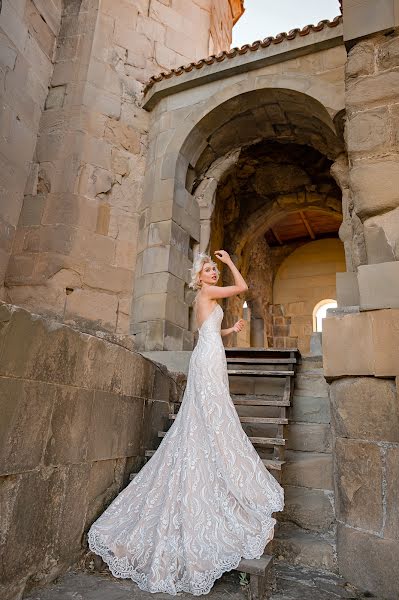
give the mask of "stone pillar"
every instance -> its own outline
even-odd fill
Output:
[[[399,544],[397,511],[399,478],[399,403],[397,386],[399,371],[398,315],[399,281],[399,148],[398,128],[399,72],[399,0],[380,0],[377,7],[374,0],[345,0],[343,7],[344,17],[344,37],[348,52],[346,71],[346,124],[345,131],[349,168],[346,187],[349,211],[341,232],[345,243],[350,249],[349,273],[341,275],[336,295],[359,307],[334,310],[323,323],[323,353],[325,373],[330,382],[335,480],[336,513],[338,522],[337,539],[337,559],[341,574],[360,589],[390,600],[397,598],[399,575]]]
[[[399,573],[399,520],[397,508],[398,502],[399,468],[399,400],[394,380],[369,377],[347,377],[332,382],[330,390],[332,419],[333,447],[335,462],[335,485],[336,511],[338,524],[337,539],[338,566],[341,574],[362,590],[371,592],[377,596],[392,600],[396,599]]]
[[[3,0],[0,4],[0,30],[1,34],[0,49],[1,108],[0,127],[0,298],[5,299],[5,291],[3,287],[4,278],[11,252],[23,200],[24,192],[28,194],[36,184],[38,177],[38,170],[33,158],[42,110],[43,110],[53,69],[54,52],[61,19],[61,0],[54,0],[50,2],[33,2],[33,0]],[[29,270],[29,266],[21,264],[21,269]]]
[[[250,324],[250,347],[265,347],[264,332],[264,320],[260,318],[251,317]]]

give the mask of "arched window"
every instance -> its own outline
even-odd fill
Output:
[[[317,303],[313,311],[313,332],[322,332],[322,322],[326,315],[327,309],[333,308],[337,308],[337,302],[332,299],[326,299]]]

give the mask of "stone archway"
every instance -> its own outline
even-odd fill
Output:
[[[134,330],[138,347],[147,350],[191,350],[193,343],[193,334],[189,329],[189,311],[186,285],[194,248],[207,246],[206,238],[210,236],[210,226],[218,183],[235,163],[242,149],[269,140],[278,143],[306,145],[331,161],[344,149],[335,129],[333,118],[342,108],[342,97],[336,91],[305,75],[281,77],[278,82],[275,77],[248,77],[221,90],[211,97],[189,106],[179,106],[179,95],[167,99],[166,103],[171,109],[176,101],[176,110],[165,110],[160,102],[154,112],[155,121],[146,176],[135,290],[134,315]],[[275,208],[273,216],[277,219],[281,208]],[[201,87],[198,91],[201,99],[204,91]]]

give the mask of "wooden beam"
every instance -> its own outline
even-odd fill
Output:
[[[304,224],[312,240],[316,240],[316,236],[311,227],[302,210],[300,210],[299,213]]]
[[[282,245],[283,245],[283,244],[282,240],[281,240],[276,232],[272,227],[271,230],[271,231],[274,236],[279,244]]]

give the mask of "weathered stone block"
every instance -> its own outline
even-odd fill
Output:
[[[59,522],[61,506],[65,496],[65,481],[68,468],[55,468],[42,472],[35,471],[19,475],[13,509],[12,518],[8,524],[3,549],[3,582],[23,580],[29,576],[31,572],[46,571],[46,565],[55,558],[56,534],[63,525]]]
[[[0,378],[0,410],[2,417],[0,431],[0,442],[1,448],[0,474],[9,474],[37,468],[41,461],[48,436],[50,418],[52,413],[55,391],[54,386],[45,383],[7,378]]]
[[[286,458],[287,462],[284,467],[283,474],[283,481],[285,485],[331,490],[333,489],[332,466],[332,457],[328,454],[319,454],[308,452],[294,452],[290,450],[286,452]]]
[[[141,446],[141,433],[143,425],[143,413],[144,403],[143,399],[136,398],[96,391],[94,397],[91,421],[92,429],[88,447],[88,461],[139,455]]]
[[[333,427],[336,435],[340,437],[380,441],[399,442],[399,405],[397,397],[395,383],[389,380],[365,377],[363,378],[345,378],[332,382],[330,389]]]
[[[350,175],[351,184],[356,211],[360,218],[364,218],[393,209],[399,206],[399,162],[391,159],[386,159],[375,162],[364,164],[356,164],[352,169]]]
[[[373,42],[368,40],[364,41],[361,41],[352,48],[348,55],[348,59],[346,65],[346,75],[350,78],[354,78],[363,75],[368,75],[373,73],[375,68],[375,61],[374,57],[375,53],[375,47]]]
[[[303,530],[287,523],[283,524],[279,527],[278,535],[272,541],[272,550],[275,556],[282,556],[288,564],[304,565],[334,571],[336,570],[335,545],[332,538]]]
[[[374,356],[371,321],[366,313],[359,313],[357,314],[349,314],[338,317],[330,317],[324,320],[323,327],[323,344],[324,372],[327,377],[343,375],[366,375],[374,373]]]
[[[71,294],[67,295],[66,300],[64,322],[72,324],[79,324],[94,330],[98,328],[110,331],[114,331],[116,326],[117,310],[118,301],[116,296],[102,292],[86,289],[75,289]]]
[[[356,0],[345,0],[344,15],[344,40],[349,41],[382,31],[393,28],[398,25],[397,0],[379,0],[377,11],[374,0],[362,0],[360,3]]]
[[[377,75],[373,75],[369,77],[363,77],[355,81],[347,83],[346,98],[347,108],[361,107],[364,108],[365,106],[380,103],[385,104],[390,101],[394,101],[396,97],[396,92],[399,81],[399,71],[388,71]]]
[[[399,546],[397,540],[386,540],[367,532],[362,532],[339,524],[337,534],[337,544],[338,564],[340,573],[359,589],[373,594],[377,597],[389,600],[396,600],[399,576]]]
[[[333,503],[329,494],[322,490],[291,486],[285,486],[285,505],[283,513],[278,515],[280,520],[292,522],[306,530],[323,532],[329,530],[333,524],[335,519]]]
[[[306,452],[329,453],[331,452],[331,430],[330,425],[314,423],[290,423],[287,429],[287,449]]]
[[[387,263],[395,260],[394,247],[389,243],[384,229],[371,219],[369,221],[364,227],[364,235],[366,246],[368,265],[374,265],[380,263]],[[362,268],[364,265],[360,265]]]
[[[376,264],[362,265],[358,267],[358,276],[360,299],[360,308],[363,310],[372,310],[386,308],[399,308],[399,261],[394,261]]]
[[[382,530],[383,519],[382,482],[382,461],[380,448],[375,444],[354,440],[349,440],[337,437],[335,445],[336,478],[337,478],[336,496],[337,518],[349,525],[378,533]]]
[[[399,375],[399,363],[398,359],[399,337],[399,310],[392,309],[390,310],[378,310],[370,312],[372,327],[374,358],[374,372],[376,376],[384,377]]]
[[[330,423],[330,409],[328,397],[303,396],[298,394],[297,390],[294,395],[290,412],[290,419],[293,421],[297,421],[309,423],[323,423],[327,424]]]
[[[328,386],[322,374],[318,372],[313,373],[310,370],[305,373],[299,373],[296,378],[295,383],[295,395],[302,397],[312,397],[317,398],[328,397]]]
[[[86,460],[89,434],[88,423],[90,424],[93,399],[93,391],[89,390],[57,386],[54,391],[54,400],[50,423],[50,434],[45,450],[44,461],[46,465],[55,465],[73,463],[81,463]]]
[[[387,69],[396,68],[399,63],[399,37],[396,35],[384,43],[379,46],[377,56],[377,62],[379,69],[383,70]]]
[[[347,148],[349,153],[364,153],[371,154],[379,152],[380,150],[389,147],[391,142],[389,116],[388,111],[386,107],[357,113],[353,117],[346,121],[346,130]]]

